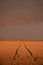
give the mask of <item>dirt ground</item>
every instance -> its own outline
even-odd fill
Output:
[[[43,41],[0,41],[0,65],[43,65]]]

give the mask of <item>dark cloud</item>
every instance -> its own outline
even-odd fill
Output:
[[[16,24],[18,25],[12,25],[0,28],[0,40],[43,40],[43,23],[39,23],[41,24],[28,24],[22,25],[24,24],[21,25]]]
[[[7,18],[9,20],[9,19],[15,18],[15,17],[21,17],[24,20],[23,18],[25,18],[28,19],[29,21],[26,20],[24,23],[27,22],[27,23],[30,22],[31,19],[31,23],[33,20],[34,22],[40,22],[43,21],[43,0],[0,0],[0,16],[3,19],[3,17],[6,17],[4,19]],[[20,18],[19,18],[20,19]],[[21,20],[22,21],[22,20]],[[23,22],[22,23],[23,23]]]
[[[16,39],[16,40],[19,39],[19,40],[43,40],[43,0],[0,0],[0,39],[6,39],[7,41],[8,39],[11,40],[11,39]],[[18,26],[18,24],[20,25]],[[15,24],[16,23],[16,25]],[[20,24],[19,23],[20,23]],[[21,24],[22,24],[22,25]],[[25,24],[25,25],[24,25]]]

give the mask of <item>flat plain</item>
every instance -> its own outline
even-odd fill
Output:
[[[0,41],[0,65],[43,65],[43,41],[21,41],[17,40],[19,41]]]

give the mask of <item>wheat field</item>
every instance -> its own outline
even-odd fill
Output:
[[[0,41],[0,65],[43,65],[43,41]]]

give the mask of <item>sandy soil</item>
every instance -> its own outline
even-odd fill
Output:
[[[0,65],[43,65],[43,41],[0,41]]]

